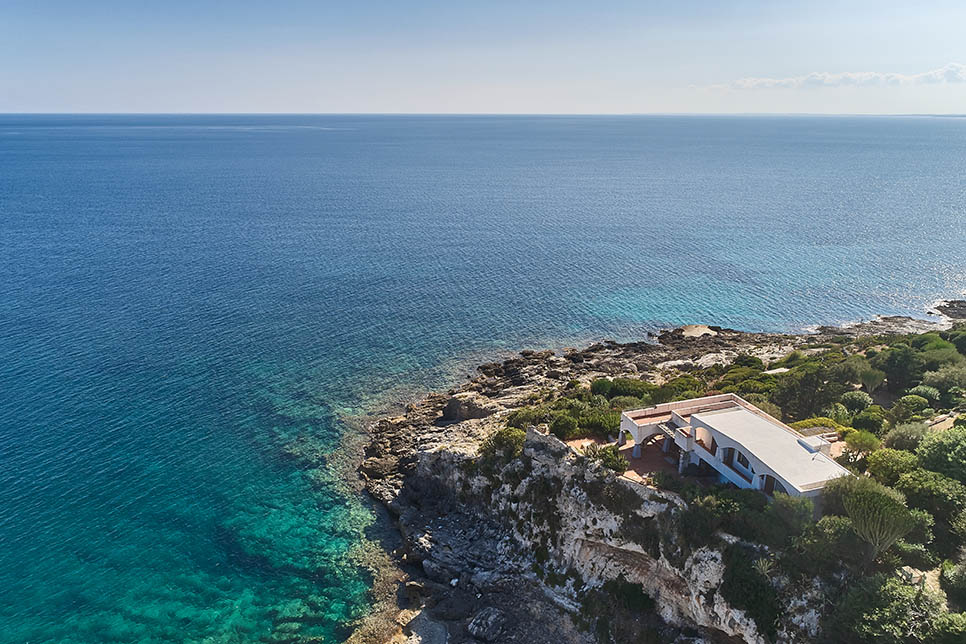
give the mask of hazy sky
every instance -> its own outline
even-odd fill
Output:
[[[612,113],[667,112],[966,113],[966,2],[781,2],[627,1],[596,0],[443,2],[420,0],[272,1],[0,0],[0,112],[307,112]]]

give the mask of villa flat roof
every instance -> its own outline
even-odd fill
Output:
[[[745,448],[750,455],[758,459],[780,477],[800,490],[815,489],[830,479],[846,475],[848,471],[829,457],[817,451],[811,452],[799,442],[801,435],[782,424],[743,406],[736,404],[726,409],[694,413],[691,418],[697,418],[714,430]]]

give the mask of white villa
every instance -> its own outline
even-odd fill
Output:
[[[723,394],[662,404],[640,410],[624,412],[621,419],[621,431],[630,433],[636,443],[631,456],[639,459],[643,445],[656,438],[662,440],[661,449],[668,454],[677,452],[679,473],[690,464],[698,466],[704,463],[717,472],[720,478],[741,488],[759,489],[770,496],[779,491],[793,496],[816,497],[828,481],[850,473],[830,457],[830,442],[819,436],[806,437],[734,394]]]

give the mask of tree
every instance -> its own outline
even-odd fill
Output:
[[[870,545],[868,561],[870,563],[912,529],[915,523],[912,516],[902,500],[893,491],[883,487],[877,488],[869,487],[864,489],[855,491],[843,499],[845,509],[857,534]]]
[[[877,369],[870,369],[872,368],[863,370],[859,373],[859,379],[866,391],[870,394],[880,387],[886,378],[885,372]]]
[[[912,471],[919,467],[919,459],[909,451],[887,448],[872,452],[867,458],[867,468],[869,473],[882,484],[890,486],[894,485],[902,474]]]
[[[842,395],[840,401],[851,414],[856,414],[866,409],[873,403],[873,399],[868,393],[861,391],[851,391]]]
[[[966,389],[966,365],[960,364],[951,364],[940,367],[937,371],[930,371],[925,373],[922,378],[923,384],[933,387],[944,393],[955,387]]]
[[[878,438],[870,432],[864,431],[856,431],[847,435],[845,439],[847,448],[843,455],[845,456],[850,464],[855,464],[864,456],[880,447],[880,442]]]
[[[908,423],[898,425],[888,432],[883,440],[883,444],[889,448],[905,450],[911,452],[916,450],[928,431],[928,426],[920,422]]]
[[[921,413],[928,408],[929,400],[917,395],[905,395],[898,400],[891,409],[890,412],[894,423],[900,423],[908,420]]]
[[[942,599],[933,591],[906,584],[895,576],[880,574],[862,579],[853,585],[843,599],[838,603],[827,629],[833,641],[854,644],[905,644],[925,641],[934,628],[934,616],[942,612]]]
[[[809,363],[796,368],[780,377],[770,397],[790,418],[801,419],[818,414],[821,409],[837,399],[842,391],[842,385],[827,381],[825,370],[820,365]]]
[[[922,466],[926,469],[940,473],[966,484],[966,427],[954,427],[944,431],[932,432],[923,439],[916,451]]]
[[[863,476],[850,475],[833,479],[826,484],[822,491],[822,507],[825,515],[846,515],[844,500],[849,496],[870,490],[877,491],[883,489],[882,485],[873,479]],[[897,492],[897,498],[901,499]]]
[[[895,488],[906,496],[907,501],[911,506],[925,510],[934,516],[937,522],[944,522],[948,525],[955,521],[959,514],[966,506],[966,486],[956,480],[939,473],[923,469],[918,469],[900,476]]]
[[[893,392],[900,392],[915,384],[920,378],[923,368],[923,363],[917,351],[908,345],[900,344],[877,355],[875,361],[875,366],[881,368],[886,374],[888,389]]]

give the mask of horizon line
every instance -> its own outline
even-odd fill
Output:
[[[40,111],[32,112],[0,112],[0,116],[458,116],[503,116],[507,117],[528,116],[563,117],[588,116],[781,116],[843,117],[848,116],[887,117],[966,117],[966,113],[867,112],[742,112],[375,112],[214,112],[171,111],[167,112],[83,111],[79,112],[61,111]]]

